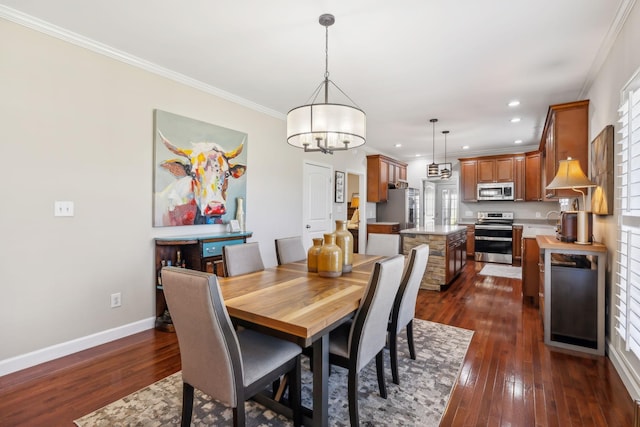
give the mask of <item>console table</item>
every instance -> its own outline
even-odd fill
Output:
[[[173,332],[173,325],[170,320],[160,279],[160,271],[164,263],[174,265],[178,262],[178,253],[180,253],[180,260],[184,260],[186,268],[213,273],[219,276],[224,276],[224,268],[222,258],[222,248],[227,245],[246,243],[247,238],[252,237],[252,232],[238,232],[236,233],[214,233],[203,235],[187,235],[155,238],[155,259],[156,285],[156,328],[166,331]]]
[[[605,352],[605,272],[607,251],[604,245],[597,243],[586,245],[562,242],[553,236],[537,235],[536,240],[540,249],[541,280],[540,287],[540,308],[543,319],[545,344],[562,348],[603,356]]]

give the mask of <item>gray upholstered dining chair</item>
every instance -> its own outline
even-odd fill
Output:
[[[276,239],[275,242],[276,254],[278,265],[280,265],[298,261],[306,260],[307,256],[307,252],[304,247],[301,235],[292,237]]]
[[[386,398],[387,394],[384,376],[384,364],[383,357],[387,334],[387,326],[394,299],[399,287],[404,266],[404,258],[401,254],[385,259],[376,263],[371,277],[354,318],[351,322],[347,322],[330,333],[329,360],[331,364],[337,365],[348,369],[348,394],[350,422],[352,426],[359,426],[358,403],[358,374],[375,356],[378,382],[381,397]]]
[[[223,246],[222,251],[225,275],[228,277],[241,275],[264,270],[264,265],[259,248],[259,243],[255,242],[240,244]]]
[[[407,341],[411,359],[416,360],[413,336],[413,321],[419,288],[428,262],[429,252],[429,245],[423,244],[413,248],[410,253],[408,262],[405,268],[398,292],[396,296],[392,310],[388,328],[389,338],[389,347],[393,382],[399,385],[397,347],[397,336],[406,325]]]
[[[365,253],[369,255],[391,256],[399,254],[400,248],[400,234],[391,234],[369,233],[368,235]]]
[[[234,426],[245,426],[244,402],[264,389],[283,374],[289,374],[289,393],[295,426],[301,425],[300,388],[300,356],[302,349],[296,344],[248,329],[235,331],[225,306],[216,276],[212,274],[175,267],[165,267],[161,272],[164,292],[176,331],[181,356],[183,387],[182,426],[190,426],[193,404],[194,386],[221,404],[233,408]]]

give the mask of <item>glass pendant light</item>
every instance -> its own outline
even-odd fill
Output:
[[[439,175],[439,167],[437,163],[435,163],[435,124],[438,120],[437,118],[433,118],[429,120],[432,124],[433,131],[432,156],[432,163],[428,166],[427,171],[427,178],[437,178]]]

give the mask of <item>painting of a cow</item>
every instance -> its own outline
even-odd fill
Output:
[[[174,226],[217,223],[223,223],[235,216],[235,197],[245,197],[245,184],[233,192],[229,191],[231,181],[236,181],[245,175],[247,165],[237,162],[245,148],[246,134],[200,122],[190,123],[191,119],[156,110],[156,181],[154,226]],[[179,139],[190,141],[188,145],[176,143],[163,133],[163,124],[175,134],[182,135]],[[232,139],[233,146],[229,147],[214,141],[216,134],[226,140]],[[210,132],[202,132],[203,124],[213,128]],[[179,129],[176,133],[176,124],[188,125],[183,129]],[[229,132],[239,134],[236,138],[229,138]],[[191,134],[199,139],[192,139]],[[174,157],[165,158],[167,154]],[[172,119],[165,123],[165,119]]]

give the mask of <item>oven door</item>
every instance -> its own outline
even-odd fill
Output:
[[[512,264],[512,238],[513,232],[511,226],[503,226],[475,225],[475,261],[491,262]]]

